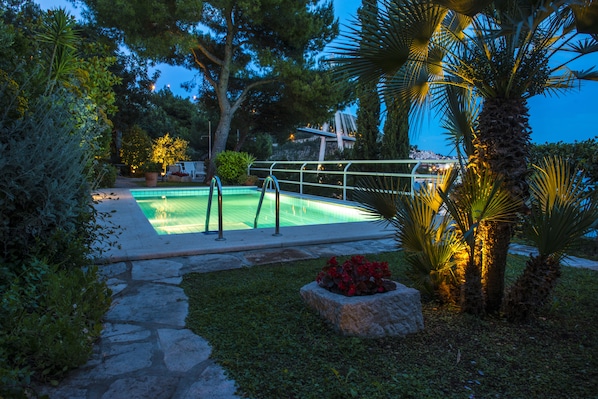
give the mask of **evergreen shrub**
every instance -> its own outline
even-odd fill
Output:
[[[68,370],[85,363],[91,351],[93,341],[100,335],[102,317],[110,305],[110,295],[106,284],[98,279],[97,269],[90,267],[93,243],[105,234],[95,221],[99,215],[93,209],[87,171],[93,154],[82,135],[78,133],[76,117],[71,114],[64,99],[50,98],[30,102],[28,110],[20,117],[15,118],[7,112],[0,114],[0,167],[4,173],[0,174],[0,397],[22,396],[24,388],[34,379],[52,381],[62,376]]]

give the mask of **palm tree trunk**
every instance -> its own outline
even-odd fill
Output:
[[[504,290],[504,280],[508,251],[510,243],[512,227],[510,223],[500,222],[482,222],[478,230],[478,236],[484,248],[481,264],[482,285],[486,303],[486,311],[489,313],[497,312],[501,306]]]
[[[474,248],[469,247],[454,256],[457,264],[457,275],[461,282],[459,303],[462,310],[460,311],[482,317],[485,313],[484,297],[482,287],[482,277],[479,266],[480,250],[479,246],[474,244]]]
[[[526,179],[529,172],[528,164],[531,129],[528,122],[528,108],[525,100],[521,98],[510,99],[498,98],[486,98],[478,119],[478,123],[473,143],[474,147],[473,164],[479,170],[487,169],[498,179],[503,180],[503,186],[514,197],[524,199],[528,197],[528,186]],[[500,309],[504,292],[504,275],[513,222],[493,222],[480,225],[480,238],[484,244],[481,269],[483,289],[486,297],[486,310],[491,313],[496,312]]]
[[[524,321],[530,317],[538,308],[546,303],[552,292],[561,273],[559,261],[552,258],[553,257],[539,256],[531,256],[527,261],[525,270],[508,292],[505,299],[503,308],[505,315],[509,321]]]

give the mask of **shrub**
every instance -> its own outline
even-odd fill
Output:
[[[316,277],[316,282],[322,287],[327,289],[332,292],[348,296],[368,295],[390,291],[396,288],[395,283],[389,280],[391,275],[387,262],[371,262],[366,260],[363,256],[355,255],[340,265],[335,256],[328,260],[326,265]]]
[[[79,131],[77,117],[72,114],[68,98],[63,96],[30,101],[30,108],[17,120],[6,113],[0,116],[0,167],[4,173],[0,174],[0,396],[22,396],[22,387],[28,384],[31,377],[45,380],[59,378],[69,369],[85,362],[91,350],[92,343],[99,334],[101,327],[100,320],[111,302],[106,284],[98,281],[95,268],[89,268],[92,246],[100,236],[106,238],[103,228],[96,223],[97,214],[93,207],[86,170],[91,163],[93,143],[89,144],[84,131]]]
[[[92,187],[97,188],[111,188],[115,186],[116,178],[118,173],[118,169],[114,166],[104,161],[97,161],[97,160],[93,162],[93,175],[95,178],[94,182],[92,183]]]
[[[161,173],[163,170],[162,164],[161,164],[157,162],[147,161],[142,164],[140,169],[142,172],[149,173],[153,172],[157,173]]]
[[[120,150],[120,154],[122,162],[129,166],[131,173],[135,174],[144,162],[150,159],[152,151],[152,143],[148,134],[142,129],[136,125],[123,133],[121,149]]]
[[[41,251],[46,257],[50,254],[42,248],[50,237],[58,238],[61,232],[66,232],[65,240],[71,240],[79,234],[79,223],[90,211],[89,206],[91,201],[85,168],[90,157],[77,135],[72,133],[74,126],[67,111],[44,101],[35,105],[36,109],[21,119],[14,121],[0,120],[0,169],[4,171],[0,176],[0,239],[1,244],[0,257],[7,259],[23,259],[23,256]]]
[[[248,165],[255,161],[254,157],[248,153],[231,151],[225,151],[218,154],[215,159],[216,173],[224,184],[242,184],[246,179]]]
[[[554,143],[548,143],[540,145],[533,145],[530,158],[531,163],[537,165],[543,162],[543,159],[549,157],[559,157],[571,163],[572,167],[583,171],[588,180],[587,185],[592,191],[596,191],[596,184],[598,184],[598,137],[579,142],[569,143],[560,142]]]
[[[110,304],[110,293],[105,284],[98,280],[97,268],[65,270],[58,266],[49,264],[37,259],[33,259],[29,262],[12,265],[1,265],[4,277],[0,299],[0,319],[4,321],[0,336],[0,360],[0,383],[6,391],[0,390],[0,396],[27,384],[30,377],[45,381],[51,381],[61,377],[69,370],[85,363],[91,353],[93,342],[99,337],[102,327],[100,321]]]

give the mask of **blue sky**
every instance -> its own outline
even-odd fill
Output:
[[[528,104],[530,109],[530,122],[532,129],[532,141],[536,143],[555,142],[559,141],[570,142],[586,140],[598,136],[598,82],[583,82],[579,90],[563,93],[556,97],[537,96],[529,100]],[[421,124],[417,131],[413,131],[412,144],[417,145],[420,149],[433,151],[447,155],[451,150],[446,144],[446,139],[434,118],[429,118]],[[181,83],[192,79],[194,73],[180,68],[165,66],[160,66],[161,77],[157,84],[158,89],[170,85],[172,91],[185,97],[194,95],[180,88]],[[341,24],[348,24],[355,15],[362,0],[333,0],[336,15],[339,19]],[[72,10],[72,5],[66,0],[36,0],[44,9],[62,7]],[[575,64],[576,68],[585,69],[598,64],[598,53],[585,58],[582,64]]]

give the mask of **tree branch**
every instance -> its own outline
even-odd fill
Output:
[[[198,59],[197,55],[194,49],[192,49],[193,56],[196,64],[200,67],[204,76],[211,86],[216,90],[218,86],[217,87],[217,82],[212,78],[206,65]]]
[[[256,87],[270,83],[272,83],[278,81],[278,79],[264,79],[266,80],[257,81],[250,84],[245,87],[242,92],[231,107],[232,112],[235,112],[241,105],[247,95],[249,91]]]
[[[222,65],[224,61],[220,59],[206,49],[202,44],[198,42],[197,46],[201,52],[203,54],[211,61],[220,66],[222,66]],[[194,49],[192,49],[192,51],[196,60],[197,60],[197,56]]]

